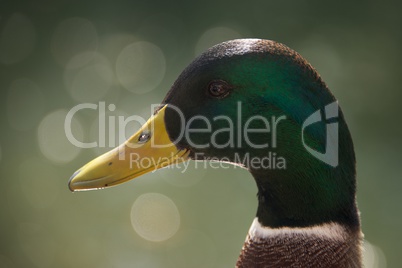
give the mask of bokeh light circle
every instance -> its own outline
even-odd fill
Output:
[[[200,37],[195,47],[195,56],[199,55],[212,46],[222,42],[225,41],[242,38],[242,35],[238,32],[230,28],[226,27],[216,27],[206,30]]]
[[[82,57],[76,62],[76,66],[78,66],[86,63],[92,59],[98,46],[98,37],[96,29],[92,22],[87,19],[81,18],[70,18],[61,22],[56,29],[51,41],[51,51],[56,61],[63,66],[74,56],[81,53],[87,52],[86,57]]]
[[[36,32],[34,26],[30,20],[22,14],[18,13],[13,13],[5,23],[2,31],[0,35],[0,62],[4,64],[12,64],[17,63],[21,61],[27,57],[33,51],[36,41]]]
[[[9,123],[11,127],[17,130],[22,130],[24,131],[29,130],[36,126],[44,112],[45,101],[44,96],[38,86],[34,82],[30,80],[25,78],[21,78],[16,80],[11,83],[8,93],[7,102],[7,116]]]
[[[140,94],[146,93],[153,90],[160,84],[163,79],[165,74],[166,64],[165,56],[161,49],[155,45],[149,42],[139,41],[126,46],[121,52],[117,58],[116,65],[116,72],[118,80],[124,88],[132,92]]]
[[[369,241],[365,240],[364,241],[363,264],[363,267],[368,268],[380,268],[387,267],[386,257],[381,249],[375,245],[371,244]]]
[[[60,109],[62,110],[57,110],[45,116],[42,120],[38,128],[38,140],[40,149],[44,156],[55,163],[67,163],[74,159],[82,149],[72,144],[73,143],[67,138],[64,126],[65,119],[68,113],[66,110]],[[83,128],[79,121],[73,117],[71,123],[71,131],[74,138],[78,141],[83,142]]]
[[[157,193],[147,193],[138,197],[134,203],[131,210],[131,220],[134,230],[143,238],[150,241],[157,242],[163,241],[169,239],[178,231],[180,224],[180,215],[178,209],[173,201],[167,196]]]

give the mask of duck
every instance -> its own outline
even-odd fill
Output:
[[[107,188],[123,183],[160,168],[190,160],[227,162],[247,169],[255,181],[258,190],[256,215],[247,234],[235,267],[343,267],[362,267],[362,246],[363,238],[356,198],[356,164],[353,141],[342,111],[336,99],[313,66],[298,53],[282,43],[263,39],[237,39],[224,42],[211,47],[195,59],[183,70],[149,120],[123,144],[91,161],[75,172],[69,180],[68,185],[71,192]],[[147,159],[151,165],[141,166],[138,159]]]

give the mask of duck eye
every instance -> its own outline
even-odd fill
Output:
[[[139,144],[140,143],[144,143],[146,142],[150,139],[151,135],[150,132],[143,131],[145,132],[142,132],[138,139]]]
[[[218,81],[214,81],[210,83],[208,87],[208,91],[209,95],[214,96],[212,97],[217,97],[221,98],[226,96],[229,93],[230,87],[225,81],[219,80]]]

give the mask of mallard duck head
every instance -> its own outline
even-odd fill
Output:
[[[292,226],[310,226],[328,222],[337,222],[351,226],[359,226],[355,201],[355,161],[352,140],[342,113],[334,97],[311,65],[297,53],[284,45],[272,41],[256,39],[242,39],[222,43],[211,48],[197,58],[182,72],[153,116],[142,128],[121,146],[97,158],[80,169],[70,178],[69,187],[73,191],[104,188],[121,183],[167,165],[190,159],[223,161],[242,166],[250,171],[257,183],[259,204],[256,216],[262,225],[271,227]],[[148,158],[155,163],[146,169],[133,162],[133,154],[135,160]]]

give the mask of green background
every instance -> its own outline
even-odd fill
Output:
[[[367,246],[366,267],[400,267],[401,259],[402,222],[401,107],[401,64],[402,21],[400,2],[356,1],[140,1],[60,1],[41,0],[0,2],[0,179],[0,267],[233,267],[256,211],[256,187],[250,175],[244,170],[232,167],[224,169],[192,167],[183,175],[180,170],[163,170],[149,174],[124,185],[106,190],[72,194],[67,187],[67,182],[72,173],[88,161],[108,149],[78,149],[67,141],[63,127],[65,114],[78,103],[114,104],[117,110],[107,111],[106,116],[139,115],[147,118],[151,113],[150,105],[160,102],[182,69],[200,52],[212,45],[228,39],[250,37],[270,39],[284,43],[302,54],[319,72],[339,101],[353,135],[358,164],[358,200]],[[77,113],[73,121],[73,133],[78,139],[88,142],[97,140],[97,111],[88,109]],[[130,216],[139,197],[149,198],[150,210],[173,211],[166,215],[160,214],[143,222],[132,222]],[[140,126],[132,123],[127,129],[127,136]],[[166,240],[161,237],[167,233],[174,236]],[[164,241],[152,242],[148,236],[161,235],[151,239]],[[143,231],[134,229],[139,223]],[[106,129],[113,125],[107,121]]]

